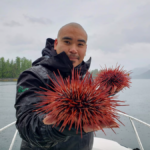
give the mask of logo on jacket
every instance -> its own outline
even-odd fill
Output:
[[[24,92],[30,88],[25,88],[24,90],[22,86],[19,86],[18,91],[18,93],[20,93]]]

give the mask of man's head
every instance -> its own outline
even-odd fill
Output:
[[[84,30],[82,26],[76,23],[70,23],[66,25],[65,25],[60,29],[58,33],[57,38],[55,41],[54,46],[55,51],[56,49],[57,54],[58,54],[64,51],[72,62],[73,62],[73,66],[75,67],[80,64],[83,60],[86,53],[87,46],[86,41],[87,43],[87,34],[85,30]]]

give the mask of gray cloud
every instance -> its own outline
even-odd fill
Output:
[[[146,4],[141,4],[138,6],[132,6],[132,10],[127,8],[131,5],[125,5],[121,11],[119,6],[116,10],[112,10],[117,7],[112,7],[110,13],[108,9],[105,13],[105,11],[99,15],[99,13],[96,17],[96,15],[92,18],[89,17],[85,20],[90,24],[89,31],[91,27],[91,26],[95,26],[96,30],[94,34],[94,32],[89,34],[89,36],[88,45],[89,49],[94,49],[96,50],[101,49],[106,52],[112,52],[119,51],[120,47],[127,44],[137,43],[141,43],[145,42],[146,43],[150,43],[150,33],[149,35],[150,27],[150,21],[149,17],[150,11],[150,5]],[[96,26],[91,22],[96,22]]]
[[[41,18],[32,17],[25,15],[24,14],[24,18],[28,20],[29,22],[33,23],[37,23],[46,25],[47,24],[52,24],[52,21],[50,19],[41,17]]]
[[[25,35],[19,34],[15,36],[14,36],[10,38],[9,37],[8,43],[9,45],[16,46],[25,45],[29,45],[33,43],[33,39],[31,39],[27,37],[23,36]]]
[[[48,37],[53,38],[57,36],[57,33],[61,26],[70,22],[76,22],[80,24],[84,27],[87,32],[88,36],[88,48],[86,56],[87,56],[86,60],[92,55],[92,69],[97,68],[101,65],[105,64],[109,66],[114,65],[118,62],[127,68],[132,68],[145,66],[145,64],[150,64],[150,60],[148,56],[150,56],[150,33],[149,35],[150,27],[150,21],[149,17],[150,11],[150,0],[143,0],[145,1],[137,0],[110,0],[104,1],[100,0],[94,1],[87,0],[79,1],[68,0],[64,1],[56,0],[52,3],[48,0],[44,0],[44,4],[41,0],[37,0],[35,6],[35,2],[31,1],[29,6],[28,1],[24,0],[21,1],[8,3],[7,1],[2,0],[1,5],[1,9],[0,18],[1,22],[6,23],[6,26],[0,24],[1,35],[0,39],[1,47],[0,53],[7,57],[23,56],[30,57],[33,61],[41,55],[41,50],[45,44],[45,39]],[[10,22],[7,20],[16,20],[24,26],[20,27],[8,28]],[[73,9],[75,5],[77,9]],[[28,55],[32,52],[32,55]],[[54,15],[51,13],[54,12]]]
[[[9,22],[5,22],[3,25],[5,26],[12,27],[18,27],[23,25],[21,24],[20,23],[13,20]]]
[[[104,66],[106,64],[107,67],[115,66],[117,63],[117,61],[119,65],[124,66],[128,70],[132,69],[136,66],[141,67],[146,66],[149,64],[150,64],[149,58],[150,54],[150,43],[138,43],[134,44],[128,44],[124,46],[121,47],[118,52],[109,52],[105,53],[105,51],[100,49],[98,50],[92,50],[88,51],[88,52],[85,58],[86,61],[91,55],[92,57],[92,61],[91,68],[100,68],[100,65]]]

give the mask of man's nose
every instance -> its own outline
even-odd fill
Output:
[[[76,45],[71,45],[70,50],[68,50],[72,53],[77,53],[77,49]]]

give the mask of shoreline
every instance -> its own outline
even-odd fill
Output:
[[[17,82],[18,79],[16,78],[0,78],[0,82]]]

